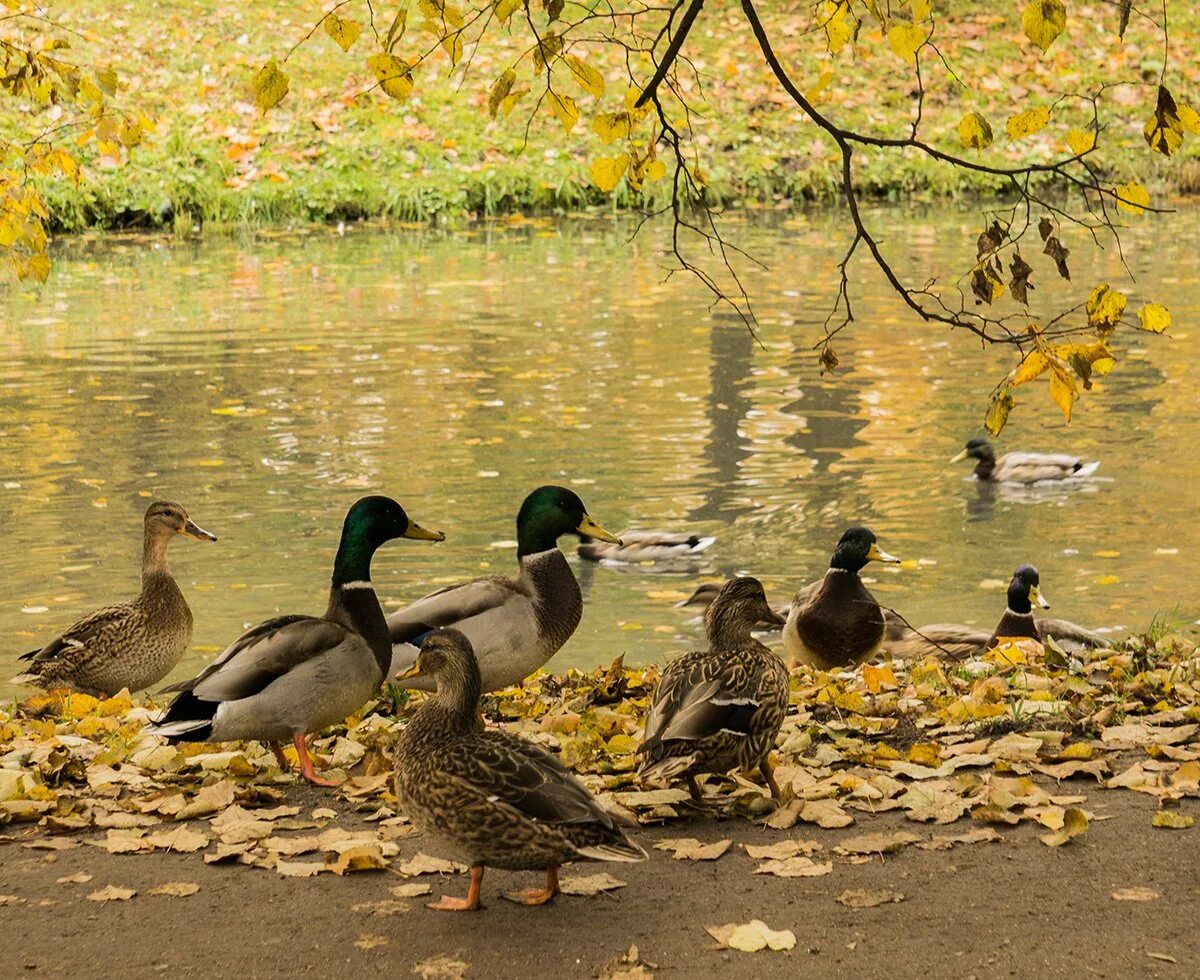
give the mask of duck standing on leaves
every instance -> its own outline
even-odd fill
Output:
[[[414,825],[436,839],[472,868],[468,895],[464,899],[445,897],[428,907],[448,911],[480,910],[482,877],[486,866],[515,870],[546,870],[546,886],[508,895],[524,905],[540,905],[559,895],[558,865],[578,860],[633,862],[647,857],[643,849],[628,839],[615,816],[603,809],[580,781],[549,752],[507,731],[483,728],[478,711],[482,677],[469,640],[457,629],[436,629],[423,640],[416,662],[400,678],[428,677],[435,684],[436,694],[425,700],[399,736],[395,752],[395,791],[402,808]]]
[[[191,642],[193,621],[189,605],[167,567],[167,545],[179,535],[215,543],[217,537],[197,525],[179,503],[158,500],[150,505],[144,515],[141,592],[131,599],[99,609],[78,622],[43,647],[20,656],[29,666],[11,682],[28,683],[47,689],[65,688],[95,695],[112,696],[124,689],[138,691],[156,684],[177,665]]]
[[[789,673],[777,655],[750,634],[762,622],[783,624],[783,619],[769,607],[761,582],[748,576],[727,581],[704,614],[710,650],[687,653],[668,664],[653,696],[639,753],[645,757],[638,774],[642,779],[686,778],[693,800],[703,797],[695,779],[700,774],[759,769],[777,802],[782,799],[768,760],[788,707]]]
[[[346,516],[334,565],[328,607],[323,617],[287,615],[268,620],[246,631],[197,677],[167,689],[181,692],[161,719],[147,729],[172,741],[214,741],[257,740],[269,743],[282,769],[287,767],[280,742],[293,741],[303,778],[316,785],[337,785],[316,776],[307,748],[306,736],[348,718],[375,693],[391,660],[391,646],[383,613],[369,577],[372,555],[384,542],[401,537],[429,541],[444,541],[444,534],[425,529],[410,521],[402,507],[388,497],[368,496],[353,504]]]

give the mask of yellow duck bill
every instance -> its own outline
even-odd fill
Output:
[[[444,541],[446,537],[445,533],[441,531],[426,529],[414,522],[410,522],[402,537],[415,540],[420,540],[438,542]]]
[[[598,524],[585,512],[582,520],[576,529],[577,533],[587,537],[614,544],[621,545],[621,539]]]
[[[868,552],[868,560],[873,560],[888,563],[900,563],[901,559],[881,550],[876,544],[872,543]]]

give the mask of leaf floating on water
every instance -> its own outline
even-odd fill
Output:
[[[756,952],[767,949],[774,951],[783,951],[793,949],[796,944],[795,934],[788,930],[774,931],[761,920],[755,919],[745,924],[730,923],[722,926],[706,927],[706,931],[719,943],[728,948],[746,952]]]

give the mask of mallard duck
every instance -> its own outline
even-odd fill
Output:
[[[825,670],[854,667],[872,658],[879,649],[885,637],[887,627],[883,611],[876,600],[861,582],[858,572],[871,560],[897,564],[900,560],[880,550],[873,532],[864,527],[851,527],[841,537],[831,560],[829,569],[817,588],[810,586],[798,592],[792,602],[783,632],[784,643],[792,665],[805,664]]]
[[[643,860],[647,853],[628,838],[615,817],[600,806],[581,782],[549,752],[507,731],[483,728],[478,711],[482,676],[468,637],[456,629],[436,629],[424,639],[415,664],[399,675],[403,681],[423,676],[434,682],[437,694],[425,700],[399,736],[395,751],[395,792],[402,808],[414,825],[434,837],[472,868],[467,898],[444,897],[429,908],[454,911],[479,910],[482,878],[485,866],[514,870],[546,869],[546,887],[508,895],[524,905],[540,905],[559,895],[558,866],[567,861],[592,860],[631,862]]]
[[[12,679],[12,683],[29,683],[46,689],[67,688],[95,695],[111,696],[123,689],[138,691],[156,684],[177,665],[191,642],[193,620],[188,604],[168,568],[166,557],[167,546],[178,535],[216,542],[216,536],[196,525],[179,503],[159,500],[151,504],[144,515],[141,592],[132,599],[99,609],[79,621],[43,647],[20,656],[30,663],[26,670]]]
[[[323,617],[287,615],[268,620],[244,632],[208,667],[193,679],[167,689],[181,692],[162,718],[147,729],[172,741],[210,741],[261,740],[269,743],[282,769],[287,767],[280,743],[290,738],[296,747],[302,777],[316,785],[337,785],[317,777],[307,751],[306,736],[347,718],[375,693],[392,658],[385,620],[370,579],[371,559],[378,546],[397,537],[440,542],[445,536],[412,523],[401,506],[386,496],[368,496],[357,501],[346,514],[334,566],[328,606]]]
[[[702,797],[694,778],[700,774],[759,769],[777,801],[782,799],[769,763],[769,754],[788,708],[789,674],[779,657],[750,635],[760,621],[783,623],[783,619],[769,607],[761,582],[749,576],[728,581],[704,614],[709,650],[690,652],[672,661],[665,669],[653,697],[639,753],[646,757],[638,772],[643,779],[667,779],[684,775],[694,800]]]
[[[1029,637],[1044,641],[1051,639],[1068,652],[1111,647],[1111,641],[1102,635],[1066,620],[1043,617],[1032,611],[1034,601],[1042,608],[1050,607],[1040,590],[1040,575],[1034,566],[1023,565],[1016,570],[1007,592],[1007,607],[1004,615],[994,630],[990,632],[959,624],[933,624],[914,630],[906,628],[902,633],[885,641],[884,652],[889,656],[905,659],[914,659],[929,655],[944,655],[958,660],[981,655],[993,645],[999,637]]]
[[[997,459],[992,446],[986,438],[971,438],[963,449],[949,461],[953,464],[968,458],[977,460],[974,470],[975,477],[981,481],[1031,483],[1087,477],[1096,471],[1100,465],[1099,461],[1085,461],[1077,457],[1064,454],[1044,454],[1024,452],[1010,452]]]
[[[598,542],[586,536],[581,536],[581,543],[577,549],[578,556],[586,560],[630,564],[657,562],[685,561],[698,558],[715,542],[716,538],[675,532],[652,530],[627,530],[620,533],[620,543]]]
[[[484,692],[517,684],[547,662],[572,635],[581,619],[583,604],[579,585],[556,539],[571,532],[618,544],[621,540],[594,522],[577,495],[564,487],[544,486],[526,496],[516,519],[519,569],[516,577],[486,576],[440,589],[387,616],[394,651],[389,676],[405,672],[416,660],[418,646],[423,635],[438,627],[455,627],[470,639],[480,668]],[[431,691],[433,684],[428,677],[414,677],[404,685]]]
[[[698,606],[705,610],[710,606],[726,583],[716,582],[700,583],[689,597],[675,604],[676,608],[685,608],[693,606]],[[778,631],[781,627],[786,618],[787,607],[781,607],[782,611],[772,609],[772,616],[757,623],[754,627],[754,632]],[[813,587],[820,583],[815,583]]]

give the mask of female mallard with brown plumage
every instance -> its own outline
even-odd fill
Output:
[[[158,500],[150,505],[144,515],[141,592],[131,599],[99,609],[79,621],[42,648],[21,655],[30,664],[12,682],[33,684],[46,689],[66,688],[91,694],[111,696],[123,689],[138,691],[156,684],[177,665],[191,642],[193,622],[189,605],[167,567],[167,545],[179,535],[215,542],[216,536],[196,525],[179,503]]]
[[[543,486],[527,496],[517,516],[518,576],[487,576],[437,590],[387,617],[394,652],[388,676],[402,673],[414,664],[422,637],[437,627],[451,627],[461,630],[473,644],[485,692],[517,684],[547,662],[573,634],[581,619],[583,607],[580,587],[556,540],[571,532],[619,544],[619,539],[594,522],[576,493],[559,486]],[[417,676],[401,685],[431,691],[432,680]]]
[[[370,579],[372,556],[384,542],[400,538],[442,542],[444,534],[427,530],[414,523],[396,501],[382,496],[367,496],[354,503],[345,517],[334,565],[327,609],[323,616],[288,615],[273,618],[247,630],[197,677],[167,689],[181,692],[163,716],[146,730],[174,741],[214,741],[255,740],[269,743],[282,769],[288,767],[280,743],[292,740],[297,753],[302,777],[316,785],[337,785],[317,776],[307,750],[306,736],[346,719],[375,694],[390,662],[391,646],[383,613]]]
[[[886,621],[881,607],[859,578],[859,572],[871,560],[897,564],[900,560],[880,550],[873,532],[864,527],[852,527],[842,534],[831,560],[829,569],[817,588],[808,587],[798,592],[791,605],[782,634],[791,665],[803,664],[826,670],[854,667],[871,659],[881,647],[886,635]]]
[[[1087,477],[1096,471],[1100,465],[1099,461],[1085,461],[1080,458],[1066,454],[1047,454],[1024,452],[1012,452],[997,458],[993,448],[987,438],[972,438],[961,451],[951,459],[950,464],[969,458],[977,460],[973,473],[979,481],[995,482],[1036,483]]]
[[[644,850],[629,840],[613,815],[602,808],[578,779],[549,752],[507,731],[483,728],[478,711],[482,680],[469,639],[457,629],[436,629],[424,639],[415,664],[400,676],[405,679],[421,676],[433,680],[437,692],[423,703],[397,739],[395,755],[395,791],[401,806],[414,825],[437,839],[472,868],[467,898],[444,897],[429,908],[460,911],[481,909],[480,890],[485,866],[517,870],[546,870],[546,887],[514,893],[508,897],[527,905],[540,905],[559,895],[558,866],[565,862],[583,860],[634,862],[646,858]]]
[[[885,641],[884,650],[889,656],[905,659],[913,659],[929,655],[940,655],[961,659],[979,656],[1003,638],[1031,638],[1044,642],[1051,638],[1068,652],[1111,647],[1111,641],[1099,634],[1066,620],[1041,617],[1034,612],[1034,604],[1043,609],[1050,607],[1040,589],[1040,576],[1035,566],[1023,565],[1016,569],[1008,589],[1006,611],[992,632],[958,624],[933,624],[916,630],[906,629],[903,634]]]
[[[760,622],[784,622],[769,606],[761,582],[748,576],[727,581],[704,614],[710,649],[688,653],[672,661],[665,669],[653,697],[639,753],[645,756],[638,775],[645,780],[685,777],[694,800],[702,797],[694,778],[700,774],[759,769],[777,801],[781,798],[768,758],[788,708],[789,673],[779,658],[750,634]]]

